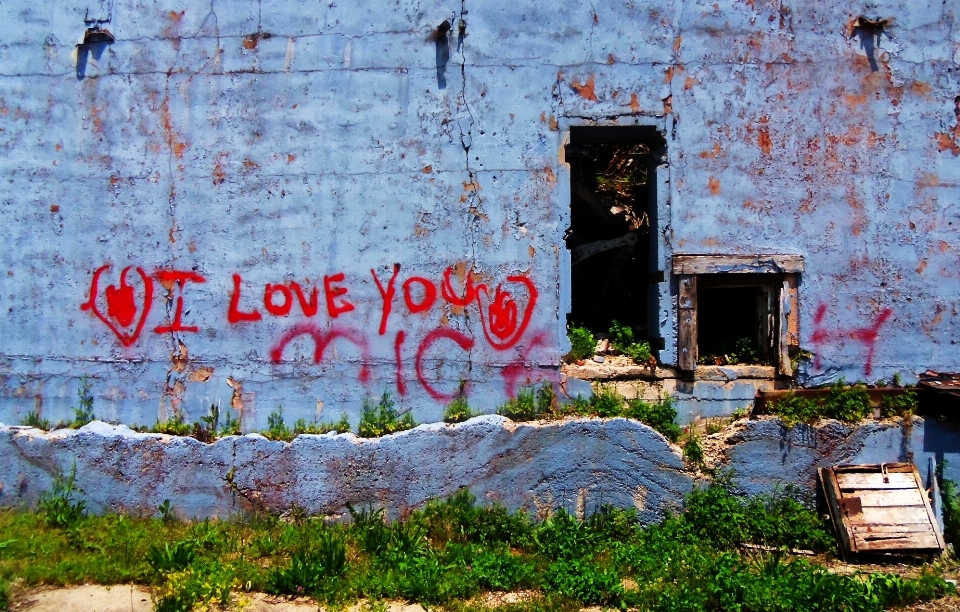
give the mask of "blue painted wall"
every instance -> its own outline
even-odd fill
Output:
[[[387,392],[421,421],[439,420],[445,400],[466,380],[471,403],[488,412],[525,381],[556,378],[570,296],[563,233],[569,224],[568,174],[560,159],[567,128],[573,125],[642,123],[662,129],[667,139],[658,215],[663,270],[672,253],[799,253],[807,260],[800,290],[802,345],[819,358],[800,374],[803,383],[888,378],[899,371],[907,382],[928,368],[957,371],[960,148],[957,6],[939,2],[737,2],[606,3],[506,2],[75,2],[48,4],[11,0],[0,4],[0,145],[0,421],[15,422],[35,407],[50,420],[69,417],[82,377],[88,376],[98,417],[147,424],[178,411],[195,420],[214,402],[241,410],[246,429],[264,426],[267,414],[282,403],[287,419],[357,419],[363,400]],[[660,288],[664,364],[676,361],[675,310],[666,281]],[[84,16],[108,17],[115,43],[75,46],[85,30]],[[892,21],[881,33],[854,28],[863,11]],[[385,333],[379,334],[385,301],[371,270],[386,290],[399,263]],[[468,280],[487,291],[460,307]],[[260,313],[260,320],[229,320],[233,298],[236,313]],[[446,19],[453,27],[439,43],[434,31]]]

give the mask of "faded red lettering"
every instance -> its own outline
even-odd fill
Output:
[[[348,289],[341,286],[337,286],[332,283],[340,283],[346,278],[343,272],[324,277],[324,285],[327,308],[329,313],[332,318],[336,318],[340,315],[355,309],[354,305],[343,297],[348,293]],[[340,304],[336,303],[339,297]]]
[[[277,364],[281,363],[284,349],[295,339],[302,336],[309,336],[314,340],[315,346],[313,359],[315,363],[321,363],[326,349],[334,340],[342,338],[361,348],[361,367],[359,379],[362,383],[368,382],[370,377],[369,364],[369,346],[364,336],[360,333],[351,329],[333,328],[326,331],[322,330],[313,323],[301,323],[293,327],[283,335],[270,352],[271,361]]]
[[[452,267],[448,267],[443,274],[443,281],[441,285],[441,294],[446,301],[455,306],[461,307],[465,307],[471,303],[475,297],[475,291],[472,279],[471,274],[467,271],[465,283],[464,294],[462,298],[457,295],[452,286],[451,277]]]
[[[244,312],[240,310],[239,305],[241,294],[241,285],[242,279],[239,274],[233,274],[233,279],[234,289],[231,295],[231,299],[228,314],[228,323],[235,324],[245,321],[256,321],[261,320],[262,316],[260,312],[255,309],[249,312]]]
[[[505,392],[510,399],[515,398],[519,379],[523,376],[524,372],[530,371],[533,366],[530,362],[530,354],[537,348],[543,346],[548,346],[546,333],[541,331],[533,335],[529,340],[518,358],[511,362],[503,366],[501,371],[504,381]],[[543,380],[543,376],[539,376],[535,379],[529,376],[526,378],[526,384],[533,384]]]
[[[173,298],[174,287],[178,288],[173,319],[170,324],[158,326],[154,329],[155,333],[189,332],[194,333],[198,332],[199,328],[195,326],[186,326],[182,324],[183,308],[184,304],[183,295],[187,282],[203,283],[207,280],[202,276],[191,271],[171,270],[160,270],[154,274],[157,279],[168,291],[168,300]]]
[[[820,359],[821,347],[829,341],[833,340],[841,343],[848,338],[863,344],[866,349],[866,356],[864,366],[865,376],[869,377],[872,373],[872,364],[875,351],[875,345],[879,337],[879,330],[892,315],[892,309],[885,308],[870,326],[851,330],[847,332],[840,330],[831,330],[822,325],[828,310],[827,304],[820,303],[815,313],[813,331],[811,335],[811,342],[815,347],[814,367],[819,369],[821,365]]]
[[[268,283],[265,287],[264,298],[264,307],[270,313],[276,316],[286,316],[291,312],[293,299],[291,292],[285,285],[281,284],[276,285]],[[283,303],[279,305],[273,302],[273,297],[278,291],[283,297]]]
[[[318,310],[318,296],[319,292],[318,288],[314,287],[311,292],[309,302],[307,301],[300,285],[296,282],[289,283],[296,294],[302,310],[306,317],[312,317],[316,315]]]
[[[425,311],[432,307],[436,300],[437,292],[435,285],[428,279],[421,277],[411,277],[403,284],[404,298],[406,304],[411,313],[417,313]],[[411,289],[412,283],[419,283],[423,288],[423,295],[422,299],[419,303],[414,300]]]
[[[405,339],[405,332],[401,329],[396,335],[394,344],[394,348],[396,365],[396,382],[398,391],[401,396],[406,395],[406,387],[403,375],[403,366],[401,349]]]
[[[385,335],[388,321],[392,308],[392,301],[395,295],[395,281],[399,272],[401,267],[399,263],[395,263],[393,268],[394,270],[385,290],[378,277],[374,269],[371,269],[371,273],[374,279],[383,300],[381,320],[379,328],[379,335]]]
[[[504,289],[499,284],[495,292],[493,301],[485,311],[481,295],[487,296],[487,287],[483,284],[478,285],[476,290],[477,300],[480,310],[480,317],[483,330],[486,337],[491,346],[497,350],[505,350],[517,344],[524,333],[531,320],[538,296],[534,283],[528,278],[524,276],[507,276],[507,282],[521,284],[527,288],[527,304],[524,310],[522,319],[518,319],[518,308],[512,294]]]
[[[103,315],[97,304],[100,276],[112,266],[108,264],[96,269],[92,279],[88,301],[80,306],[82,311],[89,310],[111,330],[124,347],[131,346],[139,338],[152,305],[153,289],[152,279],[140,268],[135,268],[143,282],[143,294],[139,309],[140,313],[139,320],[136,316],[137,309],[134,288],[127,284],[126,277],[131,267],[124,268],[121,273],[119,287],[110,284],[106,290],[107,316]],[[131,331],[120,330],[132,325],[136,319],[136,327]],[[118,327],[111,319],[117,320]]]
[[[452,400],[456,395],[456,393],[445,394],[437,390],[427,379],[423,370],[423,358],[428,349],[438,340],[442,338],[451,340],[456,343],[464,350],[469,351],[474,347],[474,340],[460,332],[448,327],[440,327],[427,334],[419,345],[416,355],[415,364],[417,376],[421,384],[430,396],[437,400],[444,401]]]

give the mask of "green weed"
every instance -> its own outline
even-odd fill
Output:
[[[376,405],[369,399],[364,400],[363,410],[360,422],[358,426],[358,436],[366,438],[377,437],[411,429],[417,426],[409,412],[400,417],[391,398],[390,393],[385,391]]]
[[[909,418],[917,412],[919,405],[918,397],[914,390],[910,389],[901,394],[894,396],[882,396],[880,405],[881,407],[881,415],[886,418],[897,416],[905,418]]]
[[[348,417],[342,412],[340,420],[334,423],[325,422],[308,424],[304,419],[298,419],[293,428],[293,437],[303,434],[314,435],[320,435],[330,433],[345,433],[351,431],[351,426]]]
[[[594,354],[596,346],[596,338],[590,330],[584,327],[571,326],[568,331],[568,335],[571,345],[571,350],[568,356],[569,360],[574,361],[578,361],[590,357]]]
[[[659,402],[651,403],[639,398],[629,400],[623,416],[637,420],[653,428],[669,440],[675,443],[680,439],[682,431],[675,421],[678,414],[674,406],[672,397],[668,396]]]
[[[86,516],[86,501],[76,499],[78,493],[83,493],[75,484],[76,472],[76,465],[74,462],[69,474],[55,473],[51,489],[41,494],[38,503],[38,509],[43,515],[48,526],[59,528],[73,528]]]
[[[444,408],[443,421],[447,423],[461,423],[480,414],[473,411],[469,406],[466,397],[460,395],[455,398]]]
[[[695,433],[689,430],[683,437],[681,445],[684,459],[691,464],[698,467],[704,467],[704,454],[703,449],[700,443],[700,437]]]
[[[829,388],[827,395],[814,398],[808,398],[791,393],[772,404],[771,411],[780,417],[786,427],[791,427],[798,423],[813,423],[818,420],[826,418],[849,422],[857,422],[866,418],[872,414],[870,398],[865,387],[859,385],[848,386],[841,380]]]
[[[630,358],[638,364],[655,365],[655,361],[652,355],[650,345],[646,342],[635,342],[633,331],[629,326],[621,325],[615,320],[613,320],[609,331],[611,342],[614,348]]]
[[[75,417],[74,420],[70,426],[74,428],[79,428],[91,422],[95,419],[93,404],[94,398],[91,392],[91,384],[85,376],[77,393],[79,406],[73,408]]]
[[[182,413],[177,410],[173,416],[164,421],[157,421],[155,425],[151,428],[151,432],[155,433],[178,436],[189,436],[193,430],[193,425],[186,422]]]
[[[531,388],[519,390],[516,398],[510,399],[497,409],[497,413],[510,419],[518,422],[535,420],[540,418],[546,416],[537,401],[535,390]]]
[[[947,541],[952,543],[957,547],[960,543],[960,492],[955,482],[942,478],[940,483],[943,508],[944,534]],[[943,467],[946,463],[944,460],[937,471],[942,474]]]
[[[39,416],[39,409],[28,412],[19,424],[43,430],[48,431],[53,427],[50,421]]]
[[[275,410],[268,415],[268,428],[260,433],[271,440],[289,442],[296,436],[293,432],[286,424],[283,417],[283,409],[281,405]]]

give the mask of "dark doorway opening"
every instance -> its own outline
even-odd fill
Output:
[[[738,280],[701,276],[699,281],[697,312],[698,363],[702,365],[773,365],[776,354],[778,288],[780,283],[775,279],[767,279],[763,282]]]
[[[571,127],[569,144],[565,148],[565,158],[570,167],[571,195],[571,225],[565,234],[566,244],[571,253],[571,309],[567,324],[585,327],[596,333],[606,333],[614,320],[633,329],[635,339],[643,341],[652,335],[648,329],[648,287],[651,280],[660,280],[651,274],[651,228],[656,226],[656,192],[655,171],[665,145],[663,137],[655,128],[647,126],[620,127]]]

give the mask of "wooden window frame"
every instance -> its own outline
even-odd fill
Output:
[[[798,287],[804,264],[802,256],[786,254],[723,255],[678,254],[673,257],[672,270],[678,281],[678,365],[681,370],[694,371],[698,361],[697,302],[698,278],[709,275],[712,279],[717,275],[751,275],[762,276],[775,275],[779,277],[780,282],[777,288],[779,306],[776,324],[777,347],[776,362],[777,373],[782,376],[794,376],[790,356],[790,348],[799,348],[799,304]],[[758,284],[767,284],[758,278]]]

